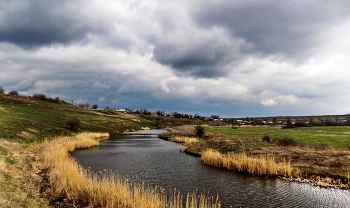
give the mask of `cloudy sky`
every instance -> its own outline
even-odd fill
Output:
[[[44,94],[50,97],[59,97],[68,102],[97,104],[101,107],[164,110],[168,112],[197,113],[203,116],[218,115],[225,117],[344,114],[350,113],[350,0],[217,0],[213,1],[201,0],[122,0],[62,0],[58,1],[36,0],[0,0],[0,84],[7,92],[15,90],[23,95]]]

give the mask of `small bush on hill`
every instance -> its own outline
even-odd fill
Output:
[[[59,97],[55,97],[53,102],[60,103],[61,101],[61,99]]]
[[[84,103],[86,104],[78,104],[79,107],[89,109],[90,108],[90,104],[88,103]]]
[[[193,128],[195,128],[195,135],[200,139],[202,139],[204,136],[206,132],[206,130],[204,126],[200,125],[197,125]]]
[[[16,91],[12,91],[7,94],[13,96],[18,96],[20,94]]]
[[[270,143],[271,141],[271,137],[267,135],[265,135],[262,137],[262,141],[264,141]]]
[[[278,145],[283,146],[296,146],[299,144],[292,138],[284,138],[277,141],[277,143]]]
[[[68,118],[66,122],[66,125],[70,130],[75,131],[79,130],[81,122],[80,118],[79,118],[75,116]]]
[[[47,99],[45,94],[34,94],[33,98],[36,99],[46,100]]]
[[[5,92],[4,88],[0,86],[0,94],[4,94]]]
[[[98,105],[96,104],[94,104],[94,106],[93,104],[91,108],[94,109],[98,109]]]

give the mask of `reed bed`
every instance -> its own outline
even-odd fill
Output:
[[[275,158],[270,155],[248,156],[247,154],[243,153],[236,154],[232,153],[223,156],[217,151],[210,149],[203,152],[201,158],[202,162],[207,165],[219,167],[240,172],[245,172],[254,175],[280,176],[288,177],[292,177],[292,167],[290,163],[285,161],[281,162],[276,162]]]
[[[197,138],[182,136],[174,136],[172,137],[171,138],[170,136],[169,141],[180,143],[182,143],[187,146],[192,144],[195,143],[199,142],[199,139]]]
[[[41,144],[39,150],[41,160],[49,170],[48,179],[49,177],[50,188],[46,193],[53,198],[57,198],[64,196],[69,203],[74,207],[108,207],[143,208],[162,208],[166,207],[171,208],[195,208],[199,207],[204,208],[208,208],[221,207],[217,199],[203,194],[199,195],[189,194],[184,202],[182,195],[176,190],[169,194],[163,189],[159,187],[152,187],[146,184],[131,183],[126,179],[121,178],[110,171],[104,171],[96,173],[90,171],[83,168],[74,160],[69,156],[68,152],[78,148],[84,148],[98,145],[98,140],[108,135],[105,134],[81,134],[74,137],[64,137],[55,139]]]

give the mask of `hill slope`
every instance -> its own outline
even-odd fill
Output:
[[[100,110],[92,110],[86,109],[61,101],[57,102],[53,100],[42,100],[24,96],[18,96],[0,95],[0,138],[4,138],[8,140],[14,140],[20,142],[32,142],[36,140],[41,140],[45,138],[63,135],[70,135],[76,132],[70,130],[66,125],[67,119],[71,117],[78,117],[81,121],[80,129],[77,131],[100,132],[116,133],[120,132],[140,129],[142,127],[155,127],[155,122],[149,119],[145,119],[141,117],[115,112],[107,112]]]

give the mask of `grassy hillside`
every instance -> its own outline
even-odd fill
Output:
[[[71,117],[77,117],[82,121],[78,131],[101,132],[115,133],[120,132],[140,129],[142,127],[155,127],[156,123],[150,119],[146,119],[132,115],[115,112],[107,112],[96,110],[85,109],[62,101],[58,102],[54,102],[51,100],[43,100],[22,96],[18,96],[0,95],[0,138],[3,138],[7,140],[14,140],[20,142],[28,143],[50,137],[69,135],[76,133],[76,132],[70,130],[66,125],[67,120]]]

